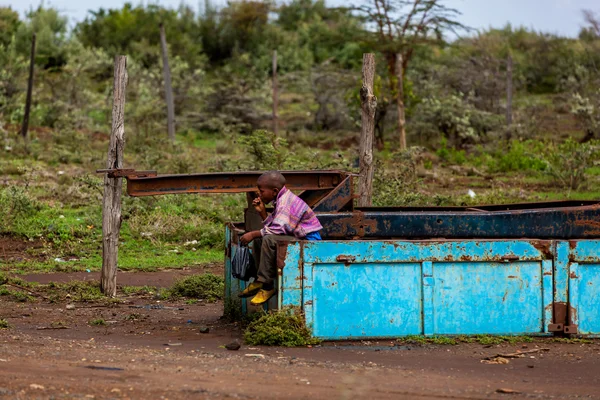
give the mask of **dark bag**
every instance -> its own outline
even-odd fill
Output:
[[[255,275],[255,269],[254,260],[247,246],[238,245],[236,252],[232,260],[232,277],[245,281],[247,281]]]

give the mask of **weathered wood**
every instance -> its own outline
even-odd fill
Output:
[[[103,213],[103,224],[102,228],[103,238],[103,258],[101,274],[101,289],[104,294],[111,296],[116,296],[116,278],[118,254],[118,244],[121,221],[121,210],[122,178],[111,178],[106,174],[104,180]],[[124,130],[124,122],[125,100],[127,81],[126,56],[116,56],[114,68],[113,100],[112,117],[112,127],[106,165],[106,169],[123,169]]]
[[[273,51],[272,66],[273,74],[272,78],[273,94],[273,109],[272,113],[273,123],[273,131],[275,135],[278,135],[278,92],[277,69],[277,51],[275,50]]]
[[[511,55],[507,57],[506,86],[507,103],[506,106],[506,124],[509,128],[512,123],[512,95],[513,87],[512,89],[513,83],[513,61]]]
[[[375,56],[371,53],[363,54],[362,83],[362,87],[360,91],[361,105],[361,135],[359,153],[359,164],[360,168],[358,189],[359,191],[358,205],[363,207],[372,205],[372,192],[374,168],[373,161],[373,146],[375,123],[374,118],[377,105],[377,100],[373,93],[373,87],[375,71]]]
[[[165,84],[165,97],[167,105],[167,122],[168,134],[170,142],[174,144],[175,138],[175,123],[174,104],[170,69],[168,59],[168,50],[164,25],[160,24],[160,38],[163,67],[163,72]]]
[[[397,106],[398,122],[399,144],[400,150],[405,150],[407,146],[406,139],[405,122],[405,108],[404,99],[403,76],[403,59],[402,54],[399,53],[395,56],[397,57],[396,64],[397,90]]]
[[[33,33],[32,38],[30,58],[30,62],[28,83],[25,108],[22,127],[21,128],[21,136],[25,139],[27,138],[29,119],[30,112],[31,108],[32,96],[33,83],[34,75],[35,53],[36,43],[36,35],[37,34]]]

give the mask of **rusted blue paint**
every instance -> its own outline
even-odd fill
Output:
[[[583,264],[577,263],[570,264],[569,283],[569,295],[571,315],[571,321],[578,326],[579,332],[583,334],[600,334],[600,260],[595,263],[587,263]]]
[[[548,334],[548,325],[554,322],[555,303],[566,304],[569,311],[565,325],[578,324],[581,334],[600,334],[600,240],[553,241],[549,240],[437,240],[417,241],[401,240],[374,240],[295,242],[288,245],[279,285],[278,307],[291,305],[301,307],[305,315],[307,325],[316,337],[334,340],[368,338],[390,338],[412,334]]]

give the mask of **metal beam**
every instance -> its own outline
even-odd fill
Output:
[[[478,238],[482,239],[509,238],[565,239],[586,238],[600,238],[600,203],[574,207],[542,208],[524,209],[504,211],[386,211],[365,209],[351,213],[319,213],[318,217],[324,228],[323,233],[324,238],[332,239],[349,238],[402,238],[413,239],[436,238],[456,239],[461,238]]]
[[[200,174],[163,175],[144,177],[127,176],[127,193],[131,196],[146,196],[170,194],[199,193],[235,193],[252,192],[257,190],[256,181],[263,171],[252,171],[248,172],[235,172]],[[287,180],[286,187],[291,190],[309,190],[332,189],[339,185],[346,178],[347,174],[341,171],[326,170],[328,171],[281,171]]]

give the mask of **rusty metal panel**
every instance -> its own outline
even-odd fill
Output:
[[[307,323],[317,337],[334,340],[371,337],[375,338],[392,337],[413,334],[543,334],[551,313],[547,310],[552,302],[552,242],[537,240],[468,240],[388,241],[337,241],[305,242],[303,253],[305,275],[302,300]]]
[[[427,210],[422,211],[372,210],[364,209],[349,213],[320,213],[319,218],[324,228],[323,236],[331,239],[364,238],[403,238],[408,239],[431,238],[465,238],[488,239],[495,238],[502,239],[525,238],[553,239],[600,238],[600,204],[573,207],[545,208],[493,211],[470,211],[466,210],[448,211]]]
[[[147,196],[169,194],[198,193],[240,193],[257,191],[256,183],[262,171],[238,172],[232,172],[201,174],[162,175],[145,177],[128,176],[127,193],[131,196]],[[340,171],[281,171],[287,181],[286,186],[291,190],[309,190],[332,189],[342,182],[347,174]]]
[[[571,263],[569,270],[569,298],[568,321],[571,325],[577,327],[578,333],[585,334],[600,334],[600,244],[597,247],[597,258],[595,263]]]
[[[352,176],[347,176],[341,183],[322,198],[312,207],[315,212],[334,212],[344,210],[352,210],[354,197],[353,192],[353,185]]]
[[[302,297],[303,281],[304,277],[303,270],[304,265],[302,255],[302,242],[292,242],[287,245],[284,261],[283,260],[284,267],[280,276],[279,283],[279,307],[292,306],[302,307]]]
[[[541,261],[515,261],[502,263],[494,262],[475,262],[433,263],[433,334],[521,334],[542,333],[544,329],[543,271]]]
[[[421,267],[419,263],[354,263],[347,265],[342,263],[324,264],[305,264],[305,268],[312,270],[309,283],[312,287],[312,297],[304,301],[307,324],[312,327],[313,335],[325,339],[388,337],[418,334],[422,333],[421,290]]]

